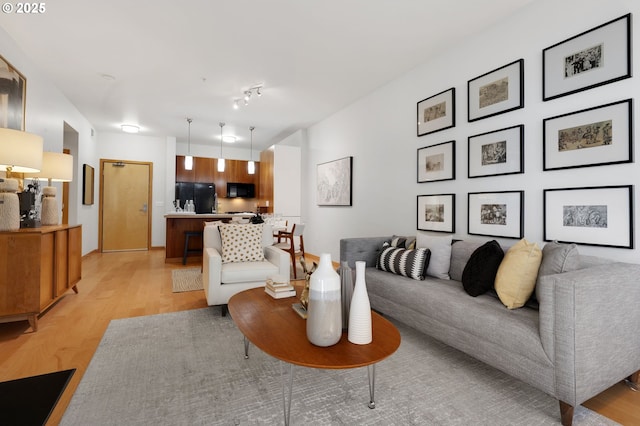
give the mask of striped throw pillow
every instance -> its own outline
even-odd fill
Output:
[[[424,280],[426,271],[430,257],[430,250],[426,248],[412,249],[414,250],[392,247],[385,247],[381,252],[377,261],[377,268],[383,271],[389,272],[418,280]]]

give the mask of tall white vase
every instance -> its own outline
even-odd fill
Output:
[[[363,345],[371,343],[372,339],[372,320],[370,304],[366,286],[365,273],[366,262],[362,261],[355,262],[356,270],[356,280],[350,307],[349,325],[348,332],[348,339],[351,343]]]
[[[319,265],[310,277],[309,298],[307,313],[306,331],[308,340],[316,346],[326,347],[338,343],[342,334],[341,297],[340,276],[333,268],[330,254],[325,253],[320,256]]]

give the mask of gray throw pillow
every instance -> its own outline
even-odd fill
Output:
[[[580,258],[576,244],[563,244],[553,241],[544,245],[542,252],[542,261],[538,272],[538,276],[541,276],[567,272],[579,269]]]

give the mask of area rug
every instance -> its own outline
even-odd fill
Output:
[[[0,425],[45,425],[50,415],[76,369],[71,369],[8,381],[0,383]]]
[[[189,268],[187,269],[174,269],[172,272],[172,288],[174,293],[199,290],[203,290],[203,284],[201,268]]]
[[[62,419],[62,425],[268,425],[283,423],[281,362],[251,346],[249,359],[244,360],[243,339],[229,315],[222,317],[219,307],[111,321],[103,338]],[[402,324],[396,324],[402,336],[402,343],[395,354],[378,364],[376,380],[376,409],[368,409],[368,385],[366,368],[347,370],[325,370],[295,367],[291,421],[294,425],[559,425],[559,406],[555,399],[456,350],[446,346]],[[614,425],[617,424],[583,407],[577,407],[573,425]]]

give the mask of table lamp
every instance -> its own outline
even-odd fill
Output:
[[[52,181],[63,182],[68,182],[73,180],[73,156],[69,154],[54,152],[43,152],[42,161],[42,167],[39,173],[25,173],[24,178],[35,177],[48,179],[48,186],[43,187],[43,197],[41,209],[41,225],[59,225],[59,209],[55,198],[56,194],[56,187],[51,186]]]
[[[0,171],[5,171],[6,179],[0,179],[0,231],[13,231],[20,228],[20,218],[19,201],[16,193],[18,180],[10,179],[12,173],[38,172],[42,167],[43,139],[38,135],[11,129],[0,128]]]

